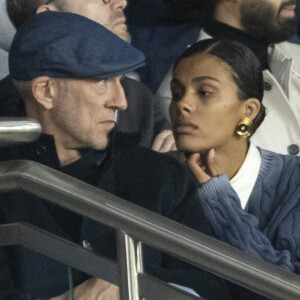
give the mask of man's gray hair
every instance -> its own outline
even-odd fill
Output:
[[[13,80],[14,83],[18,93],[23,100],[32,100],[34,97],[32,91],[32,86],[31,81],[25,81]]]

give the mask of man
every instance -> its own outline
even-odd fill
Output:
[[[197,197],[194,183],[190,181],[179,163],[169,157],[144,148],[133,148],[130,137],[127,133],[122,144],[118,143],[123,134],[114,131],[117,110],[125,110],[127,105],[124,92],[120,82],[122,75],[143,65],[144,57],[140,52],[97,23],[76,14],[51,12],[44,12],[37,15],[18,30],[12,45],[9,58],[10,72],[18,91],[24,100],[27,117],[34,118],[40,122],[43,134],[36,142],[21,146],[17,146],[0,149],[0,160],[28,159],[39,162],[127,200],[207,234],[211,232]],[[71,270],[59,263],[41,256],[27,249],[11,248],[0,250],[0,299],[47,299],[54,296],[56,300],[66,299],[68,287],[68,278],[72,277],[76,295],[84,295],[85,299],[93,300],[102,291],[107,292],[107,283],[97,279],[88,279],[87,275],[75,270]],[[98,253],[112,259],[116,259],[115,232],[108,227],[77,215],[25,193],[16,191],[0,195],[0,223],[27,222],[44,230],[88,247]],[[164,280],[193,288],[207,299],[230,299],[227,287],[221,280],[205,272],[189,266],[150,248],[145,248],[144,255],[145,268],[150,273]],[[105,299],[114,300],[117,293],[114,286],[109,286],[113,291]]]
[[[153,97],[150,91],[141,83],[129,78],[125,77],[122,82],[129,105],[126,111],[122,111],[118,116],[117,131],[128,133],[136,133],[132,136],[133,142],[145,147],[161,152],[165,152],[174,149],[175,145],[173,135],[170,129],[170,125],[161,113],[159,113],[153,105]],[[7,0],[7,9],[9,16],[16,28],[18,28],[30,17],[37,13],[48,11],[73,12],[91,19],[101,24],[124,40],[130,43],[130,36],[127,29],[125,16],[123,12],[127,4],[126,0],[60,0],[52,0],[48,1],[44,0]],[[22,113],[23,109],[20,103],[19,96],[17,95],[10,78],[8,76],[0,82],[0,105],[1,116],[18,115]],[[7,99],[10,99],[10,104],[7,108]]]
[[[257,145],[268,150],[285,154],[300,155],[300,71],[300,62],[299,58],[300,46],[295,44],[284,42],[290,38],[296,33],[297,25],[295,14],[296,0],[240,0],[236,1],[226,0],[214,0],[207,3],[210,7],[212,20],[205,28],[201,30],[199,36],[194,38],[199,40],[212,37],[216,37],[233,39],[243,43],[252,49],[259,59],[264,70],[265,92],[263,102],[267,109],[267,116],[264,121],[251,140]],[[171,69],[161,84],[156,96],[165,114],[171,98],[169,85],[171,78]]]
[[[14,30],[13,26],[9,21],[8,17],[6,13],[6,9],[5,0],[0,0],[0,67],[1,65],[0,72],[0,79],[8,75],[8,65],[7,63],[8,59],[8,51],[7,44],[8,46],[11,42]]]

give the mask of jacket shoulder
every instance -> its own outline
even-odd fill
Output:
[[[159,206],[163,215],[168,215],[167,211],[171,210],[175,207],[185,198],[196,190],[194,181],[178,160],[165,154],[161,154],[145,148],[140,147],[126,151],[122,151],[114,160],[114,166],[116,181],[120,190],[122,190],[122,194],[126,195],[125,200],[129,194],[133,193],[135,199],[137,196],[142,201],[143,198],[147,204],[141,205],[146,207],[155,206],[155,202],[160,202]]]
[[[275,49],[277,48],[281,50],[286,56],[290,58],[294,58],[298,60],[300,60],[299,58],[300,46],[299,44],[297,44],[289,42],[282,42],[275,45]]]
[[[167,168],[172,168],[180,170],[184,169],[182,165],[179,160],[175,158],[176,156],[163,153],[159,153],[150,149],[142,147],[136,147],[125,151],[121,151],[118,158],[122,161],[126,161],[126,163],[133,162],[134,160],[136,167],[140,168],[143,166],[149,166],[151,170],[161,170]]]

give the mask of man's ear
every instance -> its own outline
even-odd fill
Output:
[[[251,119],[252,120],[254,120],[257,115],[258,114],[260,110],[261,104],[259,100],[255,98],[250,98],[245,101],[243,101],[244,103],[244,112],[245,116]]]
[[[51,110],[53,107],[53,101],[54,101],[53,97],[54,93],[53,89],[52,80],[50,77],[46,76],[42,76],[33,79],[31,84],[32,88],[32,92],[34,97],[37,102],[47,110]]]
[[[48,11],[59,11],[55,5],[51,4],[45,4],[40,6],[39,6],[36,11],[36,15],[37,14]]]

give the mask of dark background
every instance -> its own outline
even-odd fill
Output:
[[[161,82],[171,65],[185,48],[188,46],[190,40],[193,40],[195,34],[199,33],[200,29],[205,23],[208,12],[206,6],[209,0],[128,0],[128,7],[126,11],[127,19],[132,38],[132,45],[142,51],[146,56],[147,62],[147,66],[139,70],[139,74],[142,81],[155,93]],[[297,6],[296,13],[300,21],[300,0],[297,0]],[[300,44],[300,40],[295,36],[291,41]],[[299,36],[300,34],[300,26],[299,28]]]

